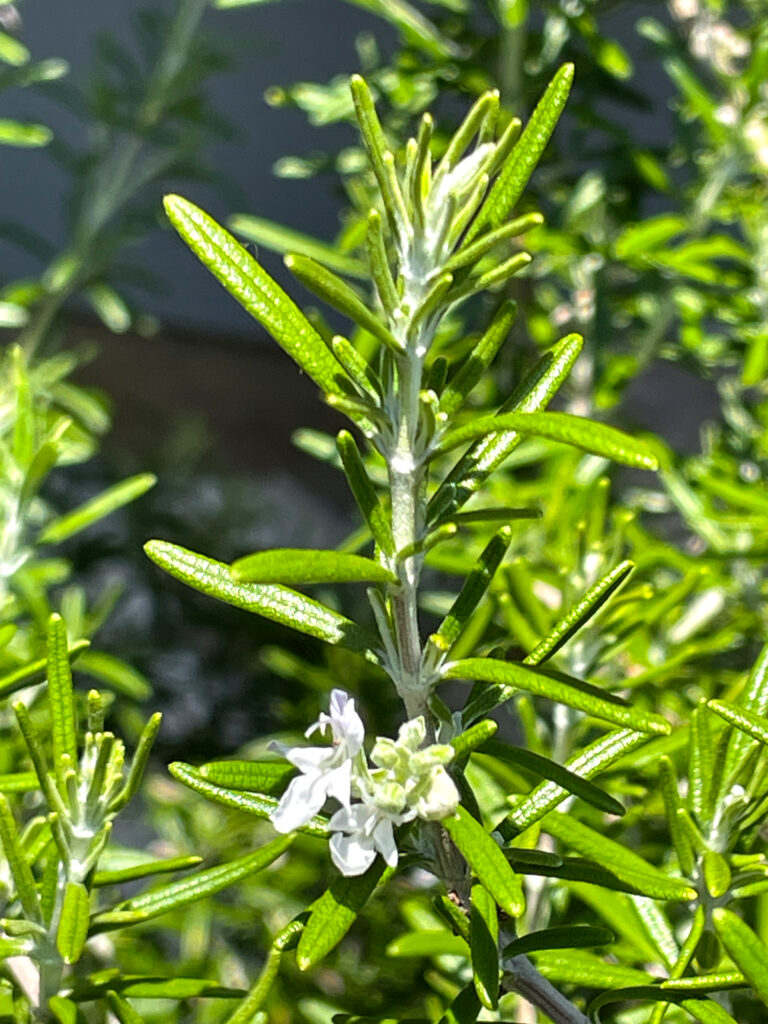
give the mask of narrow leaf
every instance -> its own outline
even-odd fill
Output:
[[[624,814],[624,807],[606,792],[558,763],[535,752],[498,741],[490,740],[478,749],[478,753],[488,755],[502,761],[513,764],[554,782],[562,788],[608,814],[620,816]]]
[[[542,929],[517,938],[507,945],[501,953],[504,959],[541,950],[563,949],[602,946],[615,942],[615,934],[602,926],[558,926]]]
[[[121,659],[101,651],[88,650],[78,660],[78,670],[95,678],[120,694],[136,701],[143,701],[152,695],[151,685],[143,675]]]
[[[490,435],[473,445],[450,472],[429,503],[428,518],[430,525],[436,525],[449,519],[482,485],[487,478],[524,439],[519,432],[513,430]],[[568,375],[583,346],[583,340],[580,335],[573,334],[565,337],[540,359],[503,407],[503,411],[531,413],[545,409]]]
[[[741,732],[760,743],[768,746],[768,718],[757,714],[745,707],[741,707],[731,703],[719,700],[711,700],[707,702],[707,707]]]
[[[366,655],[371,660],[377,660],[373,650],[377,641],[353,622],[316,601],[287,588],[272,584],[251,584],[239,583],[233,579],[229,566],[164,541],[151,541],[144,546],[146,552],[153,561],[183,583],[221,601],[262,616],[332,644],[336,644]]]
[[[61,793],[65,792],[65,774],[67,761],[72,769],[77,763],[77,744],[74,699],[65,623],[57,613],[49,618],[47,641],[47,664],[48,692],[52,723],[51,724],[54,768]]]
[[[442,824],[479,881],[492,896],[502,910],[514,917],[519,917],[524,911],[525,905],[521,882],[512,869],[503,853],[492,837],[484,829],[463,807],[459,806],[455,815],[444,820]]]
[[[167,215],[178,232],[201,261],[250,314],[265,327],[277,342],[318,385],[325,393],[345,395],[343,371],[319,335],[294,303],[240,244],[205,212],[181,197],[169,194],[164,201]]]
[[[494,536],[482,552],[477,562],[467,577],[457,597],[448,613],[438,628],[436,635],[442,647],[447,651],[455,643],[472,614],[482,599],[506,553],[512,538],[511,530],[507,527],[502,527]]]
[[[546,90],[476,217],[466,240],[473,239],[480,229],[487,225],[499,226],[519,199],[539,161],[552,134],[569,95],[574,73],[574,64],[565,64],[559,69]]]
[[[645,895],[659,899],[694,900],[697,893],[688,882],[668,876],[636,854],[619,844],[571,817],[553,811],[548,814],[542,827],[560,841],[583,856],[589,857],[605,867],[620,879],[635,887]]]
[[[93,878],[93,885],[97,887],[122,884],[128,881],[133,881],[159,874],[170,873],[195,867],[202,862],[202,857],[195,855],[190,855],[160,860],[143,860],[136,864],[115,869],[97,871]]]
[[[205,778],[193,767],[182,762],[174,762],[169,765],[169,770],[175,779],[214,802],[270,821],[279,801],[274,797],[222,787]],[[328,838],[329,833],[327,820],[316,816],[297,831]]]
[[[583,751],[567,760],[565,767],[581,777],[589,779],[608,768],[626,754],[648,741],[648,736],[633,730],[616,730],[605,735],[589,744]],[[568,792],[556,783],[549,781],[539,785],[526,797],[518,803],[510,813],[506,821],[515,832],[522,831],[541,819],[568,796]]]
[[[496,684],[498,688],[498,704],[504,703],[521,690],[570,706],[591,716],[640,731],[668,734],[672,731],[669,724],[663,717],[613,702],[610,693],[603,697],[597,695],[594,688],[582,689],[556,678],[536,672],[520,664],[488,658],[471,658],[448,664],[442,670],[442,678],[461,678]]]
[[[122,903],[114,910],[99,915],[94,919],[93,932],[99,932],[148,920],[208,897],[265,868],[285,852],[294,839],[293,834],[279,837],[258,850],[224,864],[206,870],[135,897]]]
[[[635,567],[633,562],[625,560],[601,578],[568,612],[525,659],[526,664],[535,665],[541,664],[550,658],[587,622],[592,618],[623,583]]]
[[[56,936],[56,948],[66,964],[73,964],[79,959],[84,947],[88,932],[90,916],[89,896],[88,891],[82,883],[69,881],[66,885],[60,920]]]
[[[35,883],[31,868],[25,856],[9,804],[5,796],[0,794],[0,844],[20,903],[26,918],[31,921],[40,923],[40,911]]]
[[[336,247],[272,221],[246,214],[234,214],[228,220],[229,229],[257,245],[284,255],[289,252],[297,253],[311,258],[338,272],[363,279],[367,277],[365,265],[360,261],[339,251]]]
[[[736,965],[742,972],[762,1002],[768,1007],[768,948],[759,936],[740,918],[732,911],[722,907],[716,907],[712,912],[712,919],[718,935],[726,951]]]
[[[495,901],[482,885],[473,885],[471,892],[470,939],[472,966],[475,989],[482,1004],[489,1010],[494,1010],[498,1007],[499,986],[498,917]]]
[[[342,431],[337,435],[337,444],[339,453],[350,488],[357,504],[370,529],[375,542],[385,554],[391,556],[394,550],[389,519],[378,498],[364,465],[355,441],[350,432]]]
[[[397,584],[398,579],[391,571],[373,560],[356,555],[331,551],[300,549],[274,549],[242,557],[232,564],[232,573],[239,582],[303,584],[330,582],[347,582],[366,581]]]
[[[305,971],[323,959],[343,938],[377,887],[385,882],[393,874],[393,869],[387,867],[379,856],[363,875],[354,877],[339,876],[312,906],[310,915],[298,944],[296,958],[300,970]]]
[[[6,697],[22,688],[41,682],[46,678],[47,658],[42,658],[31,662],[0,677],[0,698]],[[73,643],[67,652],[71,662],[90,646],[90,641],[82,639]]]
[[[198,771],[202,777],[212,783],[232,789],[251,791],[271,796],[282,794],[289,780],[295,773],[294,766],[283,761],[258,761],[231,760],[210,762],[201,766]]]
[[[507,337],[515,318],[517,307],[513,301],[506,301],[499,309],[486,332],[474,347],[448,385],[440,398],[440,411],[450,419],[463,405],[471,391],[480,380]]]
[[[156,483],[156,478],[153,474],[145,473],[127,479],[111,487],[70,512],[47,525],[38,538],[41,543],[59,543],[71,537],[125,505],[130,503],[148,491]]]
[[[391,941],[386,948],[386,956],[393,958],[456,956],[470,958],[470,947],[462,937],[453,934],[446,929],[424,930],[407,932]]]
[[[448,433],[439,444],[438,451],[446,451],[472,440],[508,431],[515,431],[526,436],[531,435],[571,445],[590,453],[637,468],[652,470],[659,467],[658,455],[651,446],[610,426],[566,413],[539,412],[525,413],[512,412],[477,418],[467,424]]]
[[[366,305],[352,288],[330,271],[315,261],[299,254],[292,254],[285,257],[285,265],[297,279],[316,295],[371,334],[388,347],[396,351],[402,350],[400,346],[386,326]]]
[[[720,1004],[711,1000],[687,999],[681,1001],[681,1005],[697,1020],[704,1024],[739,1024]]]

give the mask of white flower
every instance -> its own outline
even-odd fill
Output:
[[[304,733],[308,737],[318,730],[323,734],[330,728],[333,745],[329,747],[296,747],[287,749],[276,744],[272,745],[300,770],[301,774],[292,780],[272,815],[272,823],[278,832],[288,833],[304,825],[318,812],[329,797],[335,798],[346,810],[350,807],[353,761],[362,749],[364,738],[364,726],[355,709],[355,702],[343,690],[335,689],[331,693],[329,714],[321,713],[318,720]]]
[[[329,823],[334,833],[330,841],[331,856],[335,865],[342,874],[348,877],[361,875],[369,868],[375,859],[377,852],[381,854],[388,866],[395,867],[398,862],[398,852],[392,827],[416,816],[414,811],[396,815],[374,803],[356,803],[348,810],[343,808],[335,813]]]

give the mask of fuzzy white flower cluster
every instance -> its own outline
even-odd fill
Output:
[[[322,713],[305,735],[330,732],[331,746],[286,748],[277,744],[272,745],[300,770],[300,774],[292,780],[272,816],[273,826],[285,834],[304,825],[320,810],[328,798],[333,798],[341,805],[328,822],[332,831],[330,846],[333,863],[346,877],[364,874],[379,852],[389,866],[395,867],[399,859],[393,828],[414,819],[439,820],[452,814],[458,805],[459,794],[445,767],[454,754],[451,746],[439,744],[422,747],[426,734],[424,719],[420,717],[404,723],[400,728],[397,740],[377,737],[368,764],[364,750],[364,726],[355,708],[355,702],[343,690],[335,689],[331,693],[329,714]]]

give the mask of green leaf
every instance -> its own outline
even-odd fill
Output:
[[[450,419],[463,405],[472,390],[480,380],[506,339],[516,316],[517,304],[510,300],[504,302],[494,317],[487,331],[473,348],[440,397],[439,410]]]
[[[467,237],[468,241],[475,237],[479,230],[487,225],[495,227],[501,224],[509,212],[516,205],[537,165],[552,134],[569,95],[574,73],[574,65],[569,63],[562,66],[549,84],[486,199],[478,212]]]
[[[315,261],[299,254],[291,254],[285,257],[284,262],[289,271],[310,290],[328,304],[349,318],[388,347],[400,352],[401,347],[381,320],[369,309],[361,298],[352,288],[330,271]]]
[[[717,933],[726,951],[737,967],[741,970],[759,998],[768,1007],[768,948],[759,936],[740,918],[732,911],[722,907],[716,907],[712,912],[712,919]]]
[[[296,958],[300,970],[306,971],[325,957],[344,937],[377,887],[383,884],[393,873],[393,869],[387,867],[382,858],[378,857],[363,875],[355,877],[339,876],[311,907],[311,913],[298,944]]]
[[[114,1015],[121,1024],[144,1024],[143,1020],[127,1000],[117,993],[109,990],[105,995],[106,1002]]]
[[[283,854],[293,841],[293,834],[279,837],[258,850],[229,862],[172,882],[162,887],[132,898],[118,905],[116,909],[98,915],[94,920],[92,931],[96,933],[145,921],[206,898],[265,868]]]
[[[274,983],[278,973],[282,956],[282,949],[273,944],[269,950],[264,964],[257,980],[240,1004],[226,1020],[225,1024],[257,1024],[261,1016],[260,1011]],[[263,1023],[266,1024],[266,1016]]]
[[[449,741],[454,750],[454,760],[459,760],[467,756],[491,739],[498,729],[498,724],[489,718],[476,723]]]
[[[542,664],[562,648],[566,642],[592,618],[623,583],[635,567],[633,562],[626,559],[595,583],[587,592],[550,631],[547,635],[525,659],[525,663],[531,665]]]
[[[714,740],[709,727],[710,717],[703,701],[694,710],[691,716],[689,735],[689,791],[690,807],[700,827],[708,830],[715,812],[714,801],[715,795],[712,791],[715,766]]]
[[[0,60],[9,65],[16,67],[21,67],[29,62],[31,55],[27,47],[13,36],[3,31],[0,34]]]
[[[489,436],[474,444],[453,468],[435,493],[428,506],[428,523],[433,526],[448,520],[482,485],[487,478],[524,439],[519,432],[512,430]],[[505,412],[533,413],[547,406],[567,377],[583,346],[583,340],[580,335],[573,334],[565,337],[539,360],[501,409]]]
[[[578,754],[573,756],[566,761],[565,767],[580,777],[589,779],[603,771],[619,760],[622,756],[648,741],[648,736],[633,730],[617,730],[607,734],[592,742]],[[518,831],[522,831],[541,819],[568,796],[568,792],[556,783],[549,781],[539,785],[526,797],[515,806],[505,821]]]
[[[265,327],[277,342],[318,385],[325,392],[342,396],[346,393],[344,372],[319,335],[292,301],[240,244],[205,212],[179,196],[169,195],[164,200],[167,215],[178,232],[201,261],[250,314]]]
[[[54,1015],[59,1024],[82,1024],[83,1018],[75,1003],[71,1000],[64,996],[54,995],[49,999],[48,1004],[51,1011]]]
[[[470,943],[474,984],[477,995],[483,1005],[490,1010],[494,1010],[498,1007],[499,987],[499,961],[498,942],[499,928],[497,911],[494,899],[482,885],[473,885],[471,891],[470,934]]]
[[[87,650],[79,657],[77,667],[79,671],[95,678],[120,694],[136,701],[144,701],[152,695],[152,688],[144,676],[121,659],[101,651]]]
[[[243,989],[227,988],[212,980],[181,977],[168,978],[149,975],[124,975],[111,978],[103,982],[91,983],[87,981],[75,982],[73,989],[73,997],[79,1002],[88,1002],[106,997],[108,991],[115,991],[124,996],[139,999],[161,999],[184,1000],[202,997],[217,998],[241,998],[244,994]]]
[[[687,999],[681,1001],[681,1005],[697,1020],[704,1024],[739,1024],[722,1006],[712,1000]]]
[[[56,935],[56,948],[66,964],[75,963],[81,956],[87,936],[90,918],[90,904],[88,891],[82,883],[70,881],[66,884],[58,929]]]
[[[296,770],[293,765],[282,761],[259,761],[229,760],[210,762],[202,765],[198,770],[201,777],[214,784],[232,789],[249,791],[274,796],[282,794],[290,778],[294,775]]]
[[[356,555],[328,550],[290,549],[273,549],[242,557],[232,564],[232,573],[239,582],[303,584],[331,582],[349,582],[366,581],[398,584],[398,577],[382,565],[370,559]]]
[[[560,679],[538,673],[520,664],[488,658],[472,658],[450,663],[443,668],[441,674],[443,679],[452,678],[469,679],[498,685],[498,704],[504,703],[521,690],[570,706],[593,717],[641,731],[668,734],[672,731],[669,723],[660,716],[628,707],[611,699],[613,695],[599,696],[596,688],[589,686],[579,688],[572,682],[564,682]]]
[[[145,551],[153,561],[183,583],[221,601],[262,616],[332,644],[336,644],[365,655],[371,660],[377,660],[374,650],[377,640],[350,620],[312,599],[282,586],[271,584],[251,584],[239,583],[233,579],[229,566],[167,542],[154,540],[145,544]]]
[[[230,230],[258,245],[281,254],[296,253],[310,258],[340,273],[367,280],[367,271],[363,262],[339,251],[336,247],[272,221],[246,214],[234,214],[228,220],[228,226]]]
[[[437,451],[446,451],[472,440],[509,431],[540,437],[574,446],[587,452],[640,469],[655,470],[659,465],[659,459],[653,447],[610,426],[566,413],[548,412],[517,413],[513,412],[478,418],[448,433],[438,445]]]
[[[491,740],[479,748],[477,752],[520,767],[552,781],[562,788],[608,814],[620,816],[624,814],[624,807],[606,792],[567,768],[552,760],[529,750],[509,745],[503,742]]]
[[[127,479],[111,487],[92,499],[46,526],[39,538],[40,543],[58,543],[71,537],[125,505],[135,500],[155,485],[156,478],[153,474],[145,473]]]
[[[446,929],[432,930],[425,930],[408,932],[391,941],[386,948],[386,955],[393,958],[423,957],[458,956],[469,958],[470,954],[470,948],[465,940],[459,936],[454,935]]]
[[[503,853],[492,837],[485,830],[463,807],[459,806],[455,815],[443,820],[442,824],[480,882],[491,895],[502,910],[514,917],[518,917],[524,912],[525,904],[521,882],[512,869]]]
[[[747,708],[724,701],[718,700],[711,700],[707,702],[707,707],[727,722],[757,742],[768,745],[768,718],[757,714]]]
[[[0,144],[16,146],[26,148],[34,148],[47,145],[53,137],[51,130],[44,125],[32,123],[21,123],[12,119],[0,118]]]
[[[471,983],[458,993],[458,994],[440,1019],[438,1024],[474,1024],[477,1020],[481,1007],[474,985]]]
[[[51,725],[54,768],[61,793],[65,792],[67,764],[71,771],[77,763],[77,741],[72,676],[70,667],[66,628],[63,619],[56,613],[49,618],[47,641],[47,660],[48,694],[52,720]]]
[[[565,949],[600,946],[613,943],[616,937],[612,931],[602,927],[573,925],[575,926],[557,926],[543,929],[518,937],[506,946],[502,952],[502,957],[505,959],[541,950]]]
[[[221,787],[205,778],[193,767],[182,762],[174,762],[169,765],[169,772],[180,782],[214,802],[265,819],[270,819],[279,801],[273,797]],[[326,838],[329,834],[327,819],[316,816],[297,831]]]
[[[27,664],[4,675],[0,676],[0,698],[6,697],[20,689],[42,682],[46,678],[47,666],[47,658],[41,658]],[[70,662],[74,660],[80,653],[89,647],[89,640],[79,640],[72,644],[68,652]]]
[[[759,716],[768,716],[768,642],[762,649],[751,671],[744,690],[741,694],[738,703],[742,709]],[[722,778],[724,784],[729,784],[729,778],[734,769],[751,746],[753,741],[751,736],[745,735],[741,730],[731,736],[726,756],[725,766]],[[720,800],[726,794],[720,793]]]
[[[145,860],[142,855],[140,862],[132,865],[127,865],[123,867],[97,871],[93,879],[93,886],[102,887],[110,885],[118,885],[128,881],[133,881],[164,873],[170,873],[195,867],[202,862],[202,857],[196,855],[182,856],[158,860],[151,859]]]
[[[110,809],[113,813],[125,806],[137,793],[142,780],[153,744],[161,725],[162,719],[162,714],[156,711],[146,723],[141,733],[126,781],[122,789],[110,804]]]
[[[543,828],[561,842],[583,856],[589,857],[643,894],[657,899],[690,901],[696,898],[696,892],[687,881],[668,876],[636,854],[619,844],[571,817],[552,811],[544,819]]]
[[[26,858],[9,804],[6,798],[0,793],[0,845],[20,903],[26,918],[34,922],[40,923],[40,910],[35,883],[31,868]]]
[[[451,40],[444,38],[436,27],[415,8],[404,0],[346,0],[346,2],[375,14],[395,27],[402,36],[404,40],[434,58],[443,59],[457,55],[457,45]]]
[[[512,531],[507,527],[502,527],[494,536],[482,552],[472,570],[467,577],[455,601],[433,637],[440,647],[447,651],[454,645],[472,614],[482,599],[506,553],[512,538]]]
[[[380,502],[366,470],[353,436],[348,431],[341,431],[337,437],[337,447],[352,494],[370,530],[375,542],[387,556],[391,556],[394,550],[389,519]]]
[[[580,988],[612,988],[624,985],[646,984],[651,980],[646,973],[637,969],[607,962],[596,956],[584,951],[543,951],[534,955],[534,960],[537,968],[544,977],[556,984],[563,983],[574,984]]]
[[[28,792],[38,788],[38,780],[35,772],[19,772],[15,773],[0,774],[0,793],[17,792]]]

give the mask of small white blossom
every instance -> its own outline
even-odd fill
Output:
[[[330,729],[333,742],[331,747],[302,747],[286,748],[273,744],[301,773],[289,785],[272,816],[274,827],[281,832],[290,832],[307,823],[322,807],[328,798],[336,799],[341,806],[330,818],[330,851],[334,863],[344,876],[356,876],[366,872],[379,853],[391,868],[397,865],[399,857],[393,829],[417,817],[426,820],[439,820],[453,813],[459,801],[458,791],[445,767],[453,757],[453,747],[441,744],[423,745],[427,728],[422,716],[407,722],[400,727],[397,740],[378,737],[370,756],[375,768],[369,768],[363,752],[364,728],[351,699],[340,689],[331,693],[330,715],[321,714],[317,722],[306,731],[307,736]]]
[[[345,809],[350,807],[353,760],[362,749],[364,738],[364,726],[355,709],[355,702],[343,690],[335,689],[331,693],[330,714],[321,713],[318,720],[304,733],[308,737],[318,730],[322,735],[330,728],[333,745],[329,747],[297,747],[286,749],[276,744],[272,745],[300,770],[301,774],[292,780],[272,815],[272,823],[278,832],[288,833],[304,825],[318,812],[329,797],[334,797]]]

